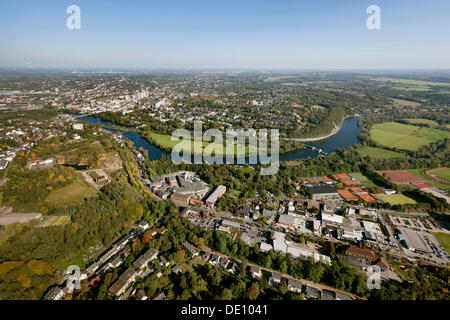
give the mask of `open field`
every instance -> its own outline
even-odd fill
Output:
[[[414,125],[415,124],[426,124],[432,126],[438,126],[438,123],[436,121],[427,119],[405,119],[407,122]]]
[[[446,138],[450,138],[450,132],[445,131],[432,128],[421,127],[393,122],[386,122],[384,123],[376,124],[371,128],[370,132],[372,140],[384,146],[407,150],[416,151],[429,144]]]
[[[291,79],[295,79],[295,77],[293,76],[278,76],[276,77],[269,77],[265,79],[264,78],[264,82],[277,82],[282,80]]]
[[[436,237],[439,242],[450,255],[450,234],[446,233],[434,233],[433,235]]]
[[[440,169],[433,170],[427,173],[430,174],[431,174],[435,176],[445,180],[450,183],[450,169],[448,168],[442,168]]]
[[[64,215],[62,216],[49,216],[48,218],[44,218],[45,220],[41,225],[41,227],[60,226],[62,225],[69,224],[71,221],[71,217],[68,215]]]
[[[361,183],[365,186],[371,188],[369,187],[373,187],[377,186],[374,182],[360,172],[357,172],[353,173],[349,173],[350,176],[355,179]]]
[[[392,204],[390,205],[403,204],[416,204],[416,201],[402,194],[395,194],[391,195],[377,195],[377,197],[383,201]]]
[[[413,101],[401,99],[392,98],[392,99],[395,103],[403,106],[416,107],[420,105],[421,104]]]
[[[422,178],[426,181],[426,183],[431,185],[439,189],[446,190],[450,190],[450,185],[448,184],[444,184],[437,181],[428,176],[426,173],[426,172],[430,170],[428,169],[420,168],[422,169],[409,169],[409,171]]]
[[[375,158],[380,158],[387,159],[398,158],[402,156],[404,154],[397,152],[388,150],[380,148],[372,147],[362,147],[364,148],[360,148],[357,150],[360,155],[364,157],[367,156]]]
[[[405,79],[401,79],[385,77],[376,77],[374,80],[378,81],[389,82],[404,84],[408,85],[421,86],[435,86],[446,87],[450,87],[450,83],[446,82],[439,82],[425,81],[419,80]]]
[[[425,179],[419,177],[411,172],[407,170],[395,170],[393,171],[380,171],[380,173],[384,176],[388,178],[393,182],[391,183],[399,184],[416,183],[420,183],[425,182]]]
[[[94,195],[97,191],[83,180],[76,180],[71,184],[59,189],[53,190],[46,198],[45,202],[51,205],[62,205],[74,203],[83,200],[83,199]]]

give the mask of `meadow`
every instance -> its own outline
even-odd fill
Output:
[[[446,138],[450,138],[450,132],[437,129],[404,124],[393,122],[386,122],[384,123],[376,124],[371,128],[370,132],[372,140],[384,146],[405,150],[416,151],[429,144]]]
[[[380,148],[374,147],[362,147],[364,148],[360,148],[357,150],[360,155],[364,157],[368,156],[369,157],[376,158],[389,159],[398,158],[402,156],[403,156],[403,154],[399,152],[392,151]]]

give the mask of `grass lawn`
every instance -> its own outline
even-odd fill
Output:
[[[448,170],[445,170],[433,173],[435,176],[439,177],[448,181],[450,181],[450,169],[446,169]]]
[[[245,174],[248,173],[252,172],[253,168],[252,170],[252,167],[239,167],[239,171],[240,171]]]
[[[80,179],[73,182],[73,183],[62,188],[53,190],[46,198],[45,202],[50,205],[64,205],[78,202],[97,193],[97,191],[93,187],[83,180]]]
[[[450,138],[450,132],[445,131],[432,128],[421,127],[393,122],[386,122],[384,123],[376,124],[371,128],[370,132],[372,140],[382,145],[399,149],[415,151],[429,144],[446,138]]]
[[[354,178],[368,188],[377,186],[374,182],[360,172],[357,172],[353,173],[349,173],[350,176]]]
[[[380,148],[372,147],[362,147],[364,148],[360,148],[357,150],[360,155],[364,157],[367,156],[375,158],[380,158],[387,159],[398,158],[402,156],[404,154],[397,152],[388,150]]]
[[[62,216],[50,216],[42,223],[41,227],[59,226],[63,225],[68,224],[71,222],[71,218],[69,215],[66,215]]]
[[[413,173],[427,181],[426,183],[433,186],[434,187],[444,190],[450,190],[450,185],[441,183],[436,181],[432,179],[428,176],[426,175],[426,171],[429,171],[433,169],[411,169],[407,171],[409,171]]]
[[[388,203],[392,205],[400,204],[416,204],[416,201],[402,194],[394,194],[392,195],[380,195],[376,197],[380,198],[383,201]]]
[[[436,126],[439,124],[436,121],[427,119],[405,119],[408,123],[413,124],[427,124],[431,126]]]
[[[436,237],[440,244],[444,247],[448,254],[449,253],[450,255],[450,234],[446,233],[434,233],[433,235]]]

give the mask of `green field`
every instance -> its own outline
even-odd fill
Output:
[[[65,215],[63,216],[50,216],[41,224],[41,228],[42,227],[59,226],[68,224],[71,222],[71,218],[69,215]]]
[[[446,233],[434,233],[433,235],[436,237],[439,242],[450,255],[450,234]]]
[[[425,169],[421,168],[423,169],[411,169],[407,170],[422,178],[427,181],[426,182],[426,183],[435,187],[439,189],[446,190],[450,190],[450,185],[441,183],[436,181],[432,179],[427,175],[426,176],[426,171],[434,170],[432,169]]]
[[[448,169],[446,170],[433,173],[434,175],[443,179],[447,179],[445,180],[450,181],[450,169]]]
[[[64,205],[78,202],[97,193],[97,191],[93,187],[83,180],[80,179],[75,181],[71,184],[61,188],[53,190],[46,198],[45,202],[50,205]]]
[[[425,81],[419,80],[405,79],[401,79],[385,77],[378,77],[373,80],[387,82],[390,82],[404,84],[408,85],[421,86],[441,86],[450,87],[450,83],[446,82],[439,82]]]
[[[402,194],[395,194],[391,195],[378,195],[377,197],[383,201],[388,203],[392,205],[401,204],[399,205],[406,204],[416,204],[416,201]]]
[[[432,128],[421,127],[393,122],[386,122],[384,123],[376,124],[371,128],[370,132],[372,140],[384,146],[405,150],[416,151],[429,144],[446,138],[450,138],[450,132],[445,131]]]
[[[398,158],[402,156],[404,154],[397,152],[388,150],[380,148],[372,147],[362,147],[364,148],[360,148],[357,150],[360,155],[364,157],[368,156],[374,158],[390,159],[394,158]]]
[[[413,124],[427,124],[431,126],[438,126],[438,123],[436,121],[427,119],[405,119],[408,123]]]
[[[372,187],[376,187],[377,185],[371,180],[360,172],[356,172],[354,173],[349,173],[349,175],[361,183],[365,186],[369,188]]]

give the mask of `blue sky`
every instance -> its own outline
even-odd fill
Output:
[[[124,67],[207,68],[287,68],[310,69],[450,69],[450,0],[425,1],[411,0],[317,0],[313,1],[215,0],[204,1],[190,0],[148,0],[144,1],[62,0],[1,0],[0,5],[0,67],[19,67],[28,65],[46,67]],[[67,30],[66,25],[66,8],[73,3],[81,8],[81,30]],[[381,8],[381,30],[368,30],[366,26],[366,8],[374,3]]]

